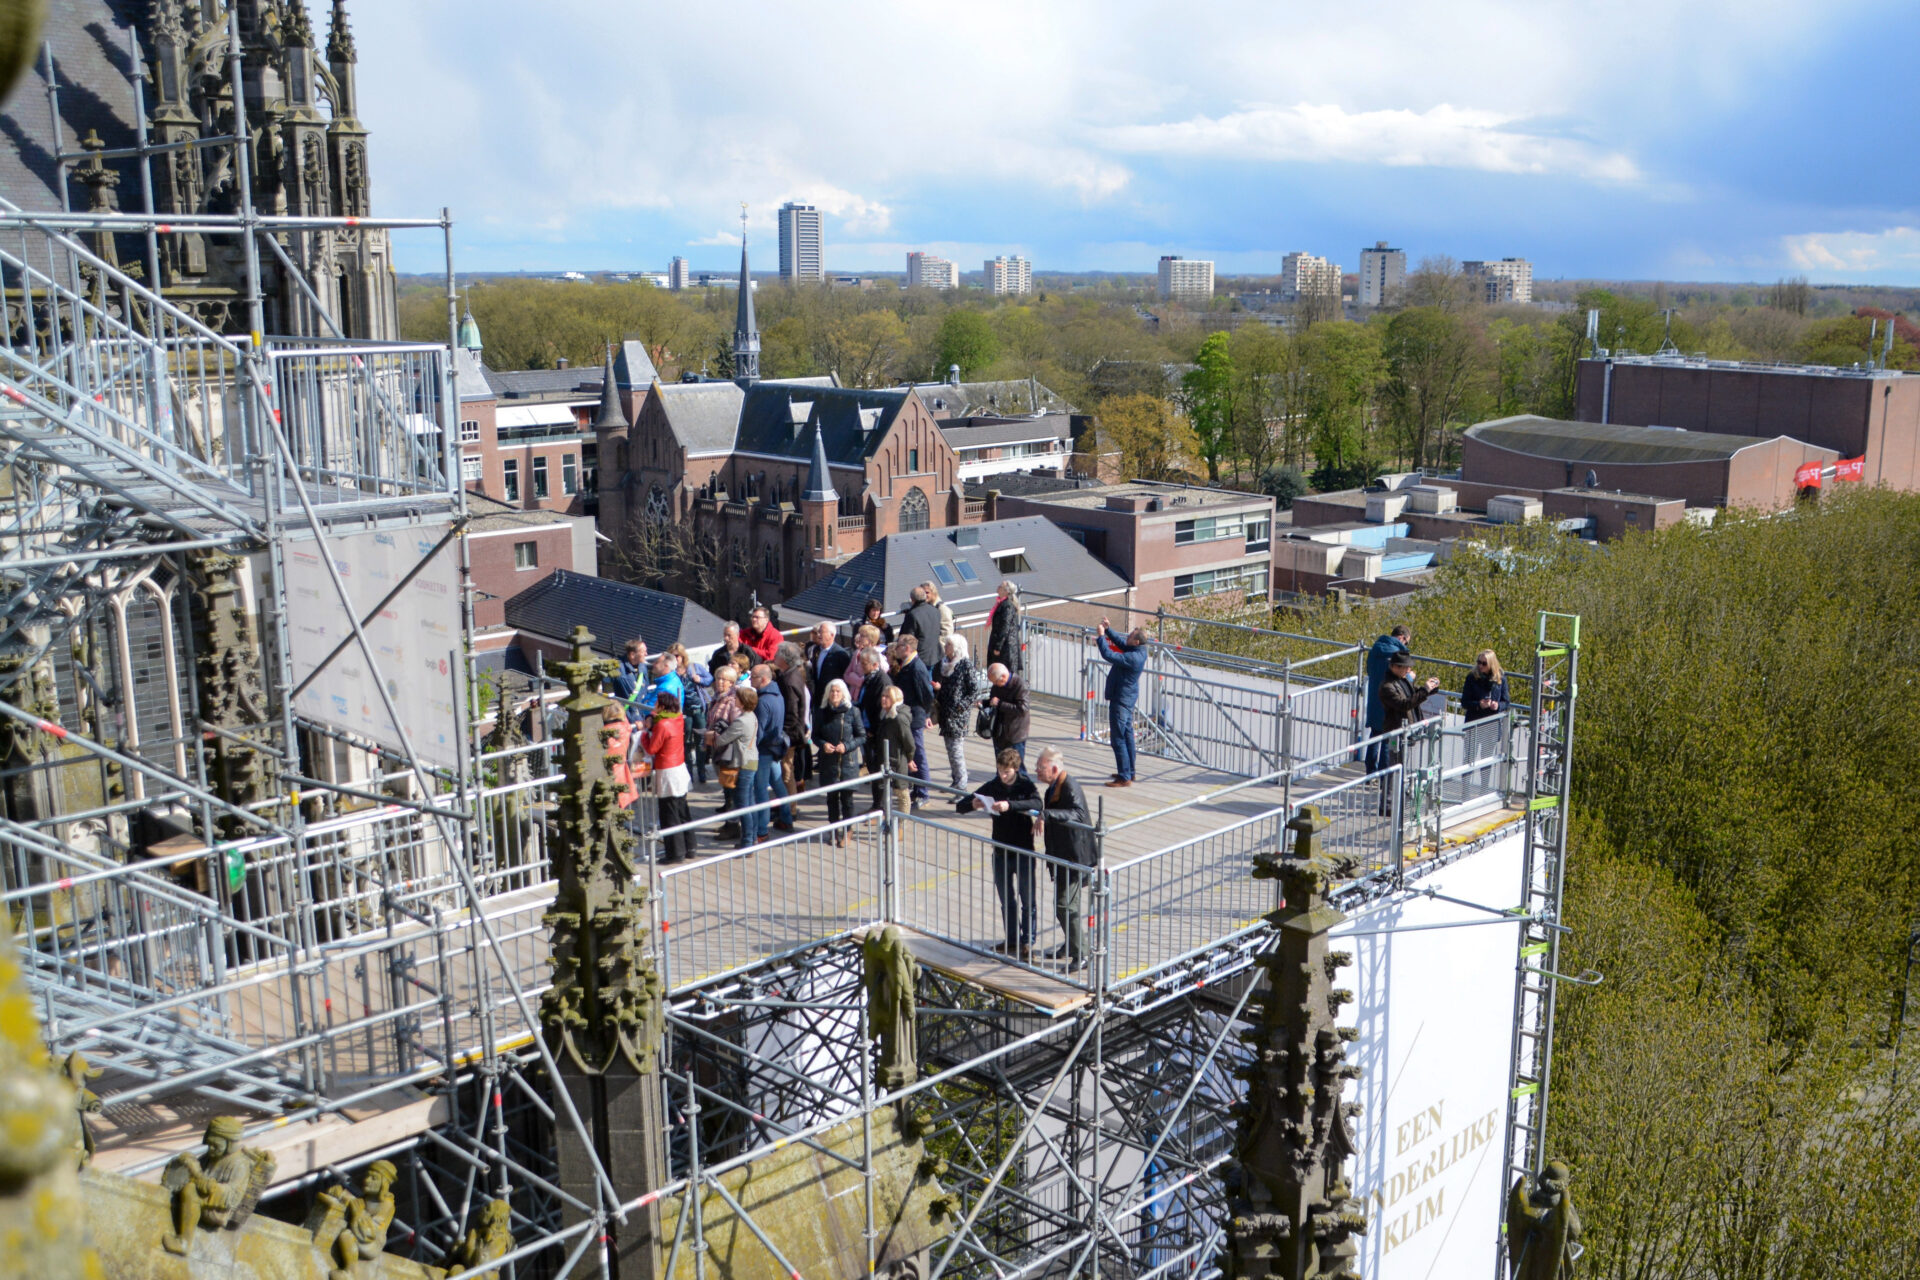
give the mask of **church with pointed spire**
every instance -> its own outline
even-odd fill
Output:
[[[835,567],[890,534],[978,522],[985,504],[964,499],[957,456],[923,395],[917,389],[843,389],[830,377],[763,380],[744,215],[731,375],[622,389],[624,403],[606,408],[596,423],[599,528],[603,576],[641,575],[727,616],[741,616],[751,600],[775,604],[833,573]],[[656,548],[670,540],[675,554],[662,558]]]

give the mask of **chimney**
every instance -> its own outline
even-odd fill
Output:
[[[963,526],[955,528],[953,532],[953,541],[957,547],[979,546],[979,526]]]
[[[564,356],[558,358],[556,362],[556,369],[564,370],[570,368],[570,360]]]
[[[950,364],[949,371],[949,384],[957,389],[961,385],[961,370],[958,363]]]

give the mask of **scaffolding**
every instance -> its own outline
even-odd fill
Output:
[[[1041,878],[1084,878],[1092,953],[1084,971],[997,954],[996,847],[976,822],[895,807],[884,776],[841,783],[876,809],[742,851],[663,863],[664,833],[644,800],[638,814],[649,940],[668,1000],[658,1082],[666,1182],[622,1204],[603,1168],[586,1193],[561,1175],[555,1135],[587,1130],[557,1076],[534,1000],[546,993],[561,741],[520,707],[544,708],[553,680],[482,716],[472,664],[470,601],[446,650],[458,748],[449,764],[424,759],[398,714],[365,609],[330,568],[327,606],[351,624],[336,648],[373,672],[384,737],[300,711],[291,559],[371,531],[428,530],[464,557],[453,376],[447,346],[218,335],[89,248],[83,235],[167,226],[134,215],[0,213],[0,592],[8,602],[0,642],[0,880],[52,1047],[104,1066],[101,1166],[150,1178],[212,1112],[244,1116],[249,1141],[302,1140],[266,1210],[382,1157],[402,1165],[393,1251],[434,1261],[493,1197],[510,1201],[516,1248],[497,1264],[508,1277],[606,1272],[608,1224],[663,1204],[664,1275],[727,1275],[705,1244],[711,1214],[724,1212],[788,1272],[778,1235],[728,1192],[725,1175],[799,1143],[866,1183],[866,1263],[882,1264],[873,1206],[878,1116],[908,1116],[953,1208],[926,1276],[1204,1276],[1216,1267],[1254,961],[1272,942],[1276,888],[1248,877],[1254,855],[1284,850],[1287,826],[1310,803],[1330,822],[1321,841],[1354,869],[1332,898],[1351,910],[1414,896],[1419,873],[1524,823],[1530,848],[1520,964],[1509,1168],[1537,1167],[1545,1115],[1577,639],[1547,641],[1510,714],[1470,725],[1442,716],[1389,735],[1382,768],[1364,768],[1364,652],[1350,645],[1268,633],[1298,655],[1273,662],[1209,649],[1209,624],[1185,619],[1181,644],[1153,644],[1136,721],[1142,752],[1173,770],[1166,793],[1092,822],[1098,865],[1076,868],[1033,854]],[[1091,627],[1029,616],[1022,643],[1043,726],[1092,777],[1109,711]],[[918,1080],[886,1089],[874,1074],[859,943],[888,924],[907,931],[921,957]],[[257,218],[196,220],[199,233],[272,248],[293,232],[449,228],[448,222]],[[1041,920],[1040,950],[1065,942],[1060,921]],[[738,813],[697,819],[701,834]]]

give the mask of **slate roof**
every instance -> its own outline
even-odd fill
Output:
[[[1063,413],[1009,420],[975,421],[968,426],[942,424],[941,430],[948,444],[956,449],[1045,440],[1071,442],[1071,418]]]
[[[60,86],[59,104],[65,150],[73,151],[90,130],[95,130],[109,149],[136,145],[131,79],[133,60],[129,50],[128,31],[145,16],[145,0],[59,0],[48,9],[41,37],[52,44],[54,65]],[[55,179],[55,143],[48,115],[44,69],[36,46],[32,66],[22,73],[0,116],[0,194],[27,210],[52,211],[62,207]],[[139,183],[131,161],[107,162],[123,176],[117,194],[121,209],[139,209]],[[86,208],[86,191],[72,183],[68,188],[75,208]]]
[[[679,444],[693,455],[732,452],[744,391],[732,381],[660,383],[656,390],[670,430]]]
[[[697,604],[676,595],[566,570],[559,570],[508,600],[504,606],[507,626],[560,640],[570,640],[575,626],[585,624],[595,637],[594,651],[612,657],[623,656],[626,641],[637,636],[645,640],[651,652],[658,652],[676,642],[710,647],[719,642],[725,622]]]
[[[1724,461],[1743,450],[1767,442],[1766,438],[1659,428],[1556,420],[1532,415],[1522,415],[1478,424],[1466,430],[1467,437],[1516,453],[1577,463],[1647,464]]]
[[[599,368],[564,368],[506,371],[486,370],[487,382],[501,399],[527,399],[540,397],[563,398],[598,397],[604,375]]]
[[[782,627],[824,619],[838,621],[859,616],[869,598],[879,599],[890,613],[896,612],[916,584],[931,579],[941,582],[942,597],[958,618],[984,614],[991,606],[1002,577],[1008,576],[1022,588],[1060,597],[1080,597],[1125,590],[1127,582],[1051,521],[1038,517],[1024,517],[959,527],[890,535],[837,567],[834,574],[784,602],[779,608]],[[994,564],[993,552],[1020,549],[1033,569],[1003,576]],[[956,544],[955,535],[978,537],[973,545]]]
[[[658,372],[647,351],[644,343],[635,339],[627,339],[618,344],[616,351],[615,370],[616,386],[623,390],[643,390],[659,378]]]
[[[930,411],[938,418],[981,416],[1007,416],[1045,411],[1071,414],[1077,410],[1045,385],[1018,379],[952,383],[917,384],[915,388]]]
[[[819,429],[829,463],[846,466],[862,466],[885,436],[910,393],[903,390],[849,389],[820,384],[823,380],[761,382],[746,391],[739,417],[739,428],[734,447],[745,452],[807,460],[811,457],[813,429]]]

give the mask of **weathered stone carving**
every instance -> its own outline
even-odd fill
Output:
[[[883,1089],[903,1088],[917,1080],[916,987],[919,967],[898,925],[888,925],[877,932],[869,933],[863,944],[865,979],[869,1004],[869,1035],[879,1043],[878,1082]]]
[[[1531,1189],[1524,1177],[1515,1181],[1508,1198],[1506,1244],[1513,1280],[1571,1280],[1575,1272],[1575,1248],[1583,1228],[1568,1191],[1572,1170],[1563,1161],[1549,1161]]]
[[[162,1245],[169,1252],[182,1256],[189,1255],[195,1230],[202,1226],[237,1230],[247,1222],[260,1195],[272,1180],[276,1162],[273,1154],[239,1146],[242,1122],[234,1117],[216,1117],[208,1123],[203,1140],[205,1151],[199,1156],[189,1152],[176,1155],[166,1166],[161,1183],[172,1195],[173,1233],[163,1236]]]
[[[194,564],[195,593],[194,610],[200,719],[227,732],[210,735],[205,748],[210,789],[236,807],[247,807],[273,794],[267,754],[243,741],[250,730],[257,732],[269,721],[268,703],[258,675],[258,640],[238,582],[245,561],[217,552],[197,557]],[[240,820],[229,815],[216,819],[221,835],[231,838],[246,830]]]
[[[550,1048],[588,1074],[598,1074],[622,1057],[636,1073],[651,1071],[664,1024],[664,992],[657,970],[644,953],[644,889],[635,884],[634,837],[619,805],[605,712],[612,701],[598,691],[603,678],[618,674],[618,663],[593,657],[592,636],[584,626],[575,629],[573,659],[548,668],[569,684],[571,695],[562,705],[569,715],[560,762],[565,779],[558,792],[558,814],[548,842],[557,889],[554,906],[543,919],[552,932],[553,987],[542,1000],[541,1015]]]
[[[468,1231],[460,1242],[454,1245],[443,1258],[444,1275],[470,1277],[474,1280],[497,1280],[497,1273],[485,1268],[513,1250],[514,1242],[510,1230],[511,1215],[509,1201],[496,1199],[488,1202],[483,1211],[480,1228]]]
[[[1257,855],[1253,876],[1282,881],[1285,903],[1266,918],[1279,930],[1277,945],[1258,960],[1267,981],[1255,1029],[1241,1034],[1254,1050],[1253,1061],[1237,1073],[1249,1083],[1248,1101],[1234,1108],[1241,1122],[1229,1173],[1229,1245],[1222,1265],[1227,1276],[1249,1280],[1356,1280],[1354,1235],[1367,1225],[1341,1173],[1345,1160],[1355,1151],[1348,1120],[1359,1108],[1341,1101],[1346,1082],[1360,1073],[1344,1056],[1352,1030],[1334,1026],[1338,1011],[1353,995],[1331,986],[1335,972],[1353,961],[1349,954],[1328,952],[1327,933],[1345,917],[1324,899],[1329,887],[1350,875],[1351,866],[1321,855],[1316,842],[1328,823],[1312,805],[1287,826],[1296,835],[1292,856]]]
[[[354,1280],[358,1263],[375,1260],[384,1251],[395,1212],[395,1202],[391,1189],[398,1171],[390,1161],[377,1160],[363,1173],[360,1196],[355,1196],[344,1186],[337,1185],[317,1195],[314,1217],[309,1220],[314,1245],[335,1265],[329,1272],[329,1280]]]
[[[88,1117],[102,1110],[102,1100],[87,1087],[87,1081],[104,1075],[104,1069],[92,1067],[81,1053],[76,1050],[68,1054],[62,1065],[61,1072],[76,1092],[76,1111],[80,1130],[78,1167],[84,1168],[91,1162],[96,1150],[95,1137]]]

